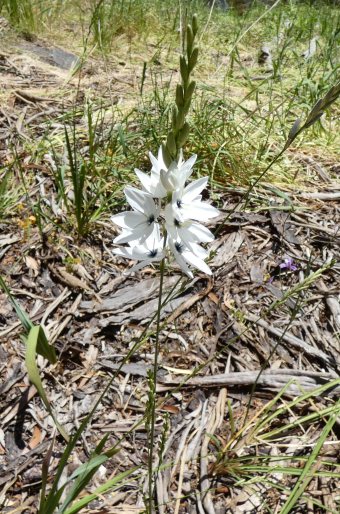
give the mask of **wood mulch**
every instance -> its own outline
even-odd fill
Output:
[[[164,464],[157,480],[157,499],[160,513],[245,513],[266,512],[264,505],[274,508],[283,504],[294,483],[292,475],[272,476],[271,480],[282,485],[282,491],[259,480],[243,487],[231,468],[237,457],[260,454],[275,455],[275,446],[251,438],[251,432],[228,453],[226,465],[214,470],[214,457],[242,425],[254,384],[247,420],[257,416],[267,403],[286,385],[281,404],[338,378],[340,358],[340,214],[338,173],[340,164],[319,162],[315,157],[300,156],[304,166],[309,166],[311,186],[303,191],[286,189],[281,196],[268,184],[254,190],[245,210],[242,189],[226,191],[221,197],[221,216],[209,227],[216,232],[210,263],[213,273],[212,278],[196,272],[194,280],[187,280],[175,267],[166,271],[164,300],[168,300],[161,314],[160,355],[157,383],[158,404],[156,430],[158,442],[166,432],[162,458]],[[158,269],[149,268],[133,276],[123,274],[127,264],[111,254],[116,228],[109,222],[99,222],[88,238],[78,243],[69,234],[43,243],[34,222],[24,228],[15,217],[0,224],[0,274],[34,323],[43,325],[50,341],[56,348],[59,360],[55,367],[38,358],[44,387],[59,421],[70,434],[78,427],[111,377],[115,376],[109,391],[95,413],[67,468],[68,475],[81,463],[85,462],[98,441],[108,432],[110,446],[119,443],[120,450],[95,478],[94,485],[99,485],[118,472],[143,464],[143,468],[118,492],[92,502],[88,512],[143,512],[143,496],[147,489],[146,465],[148,436],[143,418],[148,404],[148,375],[154,357],[155,323],[159,278]],[[0,503],[3,513],[35,512],[38,502],[42,461],[55,433],[54,424],[27,377],[20,323],[5,294],[0,293],[0,411]],[[312,479],[307,490],[309,496],[335,511],[339,497],[335,478],[330,477]],[[318,425],[312,430],[297,427],[290,443],[279,449],[281,456],[303,455],[319,437],[322,427]],[[15,110],[0,109],[0,141],[5,161],[10,126],[24,141],[23,120]],[[37,109],[40,101],[28,96],[18,88],[14,101],[26,104],[31,129],[38,118],[55,114],[54,99]],[[299,405],[299,414],[304,415],[332,405],[339,395],[339,382],[321,394]],[[338,457],[339,421],[324,450],[331,471]],[[65,442],[57,435],[51,465],[51,476],[57,465]],[[296,270],[279,267],[288,258],[293,260]],[[298,414],[292,409],[286,421],[291,422]],[[136,349],[128,361],[123,361],[134,345]],[[79,256],[78,260],[68,258],[70,254]],[[303,508],[311,507],[306,499]]]
[[[280,202],[258,213],[251,210],[234,212],[224,224],[225,217],[241,196],[226,195],[226,208],[215,226],[222,227],[213,245],[214,255],[210,263],[214,273],[212,278],[197,274],[192,282],[185,279],[176,271],[167,271],[164,296],[172,289],[171,300],[162,311],[161,350],[157,388],[160,405],[156,428],[161,436],[165,414],[169,424],[164,459],[169,465],[157,489],[160,503],[174,504],[179,493],[187,497],[180,512],[194,512],[198,501],[195,489],[207,488],[198,459],[202,452],[215,453],[216,449],[207,435],[214,433],[223,441],[227,441],[229,428],[227,398],[231,403],[236,423],[241,423],[253,383],[257,382],[251,412],[256,412],[290,381],[284,396],[292,398],[338,377],[340,313],[339,296],[339,206],[335,201],[313,200],[304,201],[299,194],[291,196],[294,212],[279,210]],[[113,372],[119,371],[107,395],[95,414],[69,470],[84,460],[101,436],[110,431],[110,443],[114,444],[123,436],[121,450],[98,480],[107,479],[111,473],[145,462],[147,438],[143,418],[148,399],[148,371],[152,366],[154,333],[148,336],[126,364],[121,364],[132,345],[142,337],[156,310],[159,279],[157,270],[149,269],[132,277],[122,274],[124,264],[109,254],[115,229],[109,225],[99,227],[97,239],[79,246],[83,261],[66,269],[61,251],[40,245],[33,227],[29,240],[11,225],[2,225],[0,270],[16,298],[35,323],[41,323],[58,352],[60,362],[54,367],[40,361],[44,385],[60,423],[70,432],[78,426]],[[22,327],[3,293],[0,298],[1,334],[1,407],[2,417],[0,438],[1,486],[8,497],[4,513],[33,498],[38,494],[42,460],[54,430],[53,422],[44,409],[34,387],[29,385],[24,364],[24,347],[19,336]],[[250,498],[258,497],[259,492],[245,495],[240,489],[236,496],[215,493],[213,503],[226,512],[248,512]],[[134,483],[121,494],[112,498],[113,502],[142,506],[143,476],[139,491]],[[330,404],[339,394],[340,384],[316,399],[318,406]],[[287,256],[294,259],[297,271],[282,270],[278,267]],[[307,287],[298,287],[323,266],[325,271]],[[62,449],[62,440],[58,440],[53,468]],[[330,495],[334,483],[330,478],[324,486]],[[262,365],[267,367],[257,380]],[[288,289],[294,294],[284,298]],[[143,422],[130,433],[137,422]]]

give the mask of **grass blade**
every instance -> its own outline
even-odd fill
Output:
[[[67,483],[73,480],[75,480],[71,488],[68,492],[67,496],[62,506],[59,510],[58,513],[62,514],[66,509],[77,497],[86,487],[100,466],[105,463],[109,458],[105,455],[94,455],[89,461],[79,466],[72,475],[68,478]]]
[[[313,469],[317,464],[316,460],[323,445],[336,420],[336,415],[332,415],[329,419],[321,434],[321,435],[318,441],[310,455],[306,464],[290,495],[282,509],[280,514],[288,514],[296,504],[299,499],[305,491],[307,486],[314,476]]]
[[[0,277],[0,286],[6,294],[7,295],[15,310],[18,317],[26,332],[29,333],[29,332],[34,325],[25,312],[20,306],[11,293],[9,289],[1,276]]]
[[[26,345],[27,343],[26,338],[30,332],[35,326],[26,313],[15,299],[4,281],[0,275],[0,286],[4,291],[7,295],[14,308],[19,319],[26,332],[26,336],[24,338]],[[51,364],[55,364],[57,362],[57,358],[54,347],[49,344],[45,333],[42,327],[38,325],[38,338],[35,351],[42,356],[48,360]]]
[[[115,477],[99,487],[92,493],[83,498],[70,508],[65,511],[59,511],[59,514],[75,514],[92,501],[102,494],[113,488],[117,488],[121,486],[124,479],[128,477],[138,469],[138,466],[129,470],[128,470],[119,474]]]
[[[47,410],[52,417],[60,433],[64,438],[67,442],[69,440],[69,436],[58,422],[55,417],[50,404],[43,387],[38,368],[36,362],[36,357],[37,351],[38,341],[42,336],[43,331],[42,327],[38,326],[33,326],[31,329],[27,338],[26,345],[25,361],[27,369],[30,382],[34,384]]]

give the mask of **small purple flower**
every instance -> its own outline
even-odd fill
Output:
[[[279,268],[282,270],[297,271],[298,269],[296,265],[294,264],[294,260],[290,257],[286,258],[285,258],[283,262],[279,264]]]

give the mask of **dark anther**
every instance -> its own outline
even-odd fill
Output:
[[[177,242],[175,243],[175,247],[179,254],[180,252],[181,254],[183,247],[183,245],[181,243]]]

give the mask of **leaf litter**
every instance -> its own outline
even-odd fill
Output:
[[[299,425],[299,417],[327,411],[339,397],[340,319],[339,239],[340,209],[337,200],[340,189],[329,166],[322,165],[324,181],[314,192],[285,189],[283,197],[277,196],[264,185],[253,191],[246,211],[233,209],[242,199],[242,191],[226,190],[221,200],[224,205],[222,216],[208,226],[218,234],[212,248],[211,266],[214,272],[213,280],[198,273],[193,281],[181,280],[181,275],[167,272],[163,300],[170,300],[162,311],[161,352],[157,386],[159,405],[156,428],[159,440],[166,429],[166,440],[161,454],[162,466],[157,479],[158,512],[206,513],[263,512],[263,504],[276,508],[283,505],[294,482],[293,475],[283,472],[288,456],[296,456],[302,464],[304,453],[320,435],[323,425]],[[111,248],[114,228],[97,226],[101,237],[91,242],[92,252],[87,252],[90,243],[70,240],[68,245],[84,256],[80,265],[61,266],[67,252],[61,247],[46,248],[40,243],[37,225],[32,224],[27,231],[13,220],[1,224],[0,253],[0,272],[18,301],[35,324],[42,323],[50,341],[55,344],[59,357],[55,366],[38,359],[44,387],[59,422],[70,433],[77,428],[113,372],[120,372],[97,410],[66,472],[70,475],[78,463],[82,463],[103,434],[110,432],[109,445],[115,445],[122,436],[121,451],[106,464],[97,480],[99,484],[114,473],[124,471],[145,461],[147,434],[142,421],[147,402],[147,376],[153,360],[153,320],[157,305],[158,273],[152,267],[132,276],[125,276],[122,263],[106,251]],[[5,295],[0,293],[1,355],[0,497],[4,512],[33,511],[37,506],[42,462],[54,432],[53,420],[44,409],[35,387],[29,384],[24,364],[20,324]],[[26,68],[21,68],[23,62],[6,55],[1,59],[17,90],[6,110],[1,109],[1,157],[6,160],[6,145],[19,135],[23,141],[29,137],[25,123],[39,132],[42,120],[63,110],[53,99],[53,113],[38,96],[38,89],[23,95],[21,89],[33,84]],[[337,471],[339,418],[335,430],[322,450],[321,470],[331,472],[317,475],[310,481],[303,501],[308,504],[308,497],[335,511],[339,498],[332,470]],[[140,484],[129,483],[121,492],[93,501],[88,512],[142,512],[147,477],[141,473]],[[290,436],[274,439],[277,424],[270,420],[267,427],[275,433],[271,442],[258,419],[278,394],[276,408],[283,410],[286,419],[280,421]],[[241,483],[250,472],[245,465],[239,469],[241,458],[248,464],[282,461],[270,479]],[[33,79],[36,85],[61,83],[52,72],[48,75],[40,69]],[[143,341],[128,363],[121,365],[130,348],[141,337]],[[294,260],[297,271],[282,270],[279,265],[288,257]],[[55,470],[63,439],[57,438],[52,464]],[[258,205],[262,194],[269,200],[268,207]],[[300,396],[304,398],[295,405],[293,400]],[[312,273],[316,273],[315,280],[308,282]],[[290,402],[290,410],[283,409]]]

